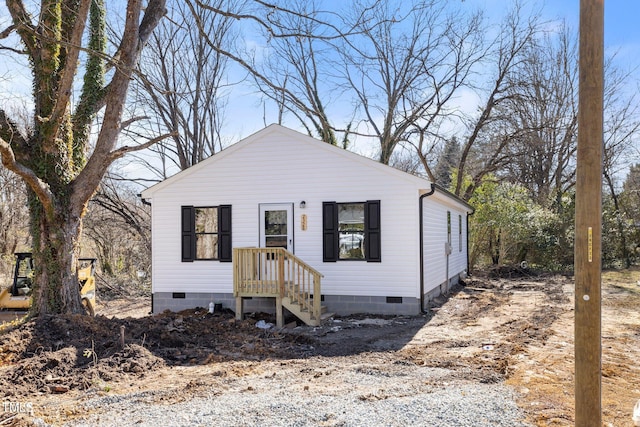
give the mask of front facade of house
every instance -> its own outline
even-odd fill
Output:
[[[467,216],[472,210],[470,206],[424,180],[277,125],[271,125],[208,159],[144,191],[141,196],[152,204],[152,287],[154,312],[208,306],[211,301],[233,309],[233,248],[282,246],[322,274],[322,301],[329,311],[338,314],[365,312],[384,314],[418,314],[422,302],[445,290],[467,270]],[[246,310],[272,311],[274,302],[267,298],[251,298],[244,302]]]

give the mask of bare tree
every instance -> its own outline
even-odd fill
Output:
[[[624,72],[613,65],[610,59],[605,67],[604,121],[603,172],[605,187],[609,192],[614,208],[614,218],[618,239],[617,245],[619,249],[617,254],[627,268],[631,266],[632,260],[632,254],[628,245],[627,229],[627,216],[621,199],[622,185],[618,185],[618,176],[625,170],[629,169],[638,157],[633,150],[639,139],[640,121],[638,114],[640,108],[637,92],[628,90],[627,82],[631,80],[630,73]]]
[[[560,220],[556,234],[558,253],[568,253],[572,245],[567,232],[573,224],[573,216],[565,211],[566,205],[564,199],[575,184],[575,159],[577,144],[578,66],[577,55],[577,38],[575,32],[563,25],[558,30],[550,31],[523,50],[523,58],[507,77],[508,86],[507,95],[497,109],[503,118],[488,128],[499,126],[493,141],[506,141],[502,151],[503,164],[498,164],[497,174],[508,181],[521,183],[529,192],[530,196],[538,205],[551,210]],[[631,76],[617,70],[610,59],[605,70],[605,137],[604,144],[603,183],[609,191],[612,200],[621,257],[629,264],[630,258],[627,248],[624,225],[615,177],[621,168],[626,168],[633,158],[630,154],[630,146],[637,139],[638,125],[637,114],[638,104],[634,93],[622,89]],[[482,152],[491,153],[491,149],[483,148]]]
[[[511,121],[510,128],[522,130],[509,144],[509,155],[510,161],[507,168],[511,180],[517,181],[529,189],[532,198],[541,206],[548,206],[575,184],[575,159],[577,128],[577,43],[575,35],[565,26],[558,32],[549,34],[543,38],[539,44],[527,50],[527,60],[520,64],[517,71],[512,78],[513,84],[505,115]]]
[[[310,135],[317,134],[324,142],[338,145],[335,129],[330,120],[326,109],[333,99],[338,95],[336,77],[332,71],[335,65],[332,58],[335,48],[320,36],[327,31],[326,25],[320,19],[316,2],[298,1],[292,6],[297,13],[283,15],[281,25],[289,30],[299,34],[294,37],[285,37],[271,38],[268,31],[263,28],[263,34],[268,41],[267,48],[269,53],[263,61],[254,61],[254,68],[259,70],[260,75],[266,77],[268,81],[255,76],[256,83],[266,98],[276,103],[280,112],[278,122],[282,122],[282,112],[287,111],[293,114],[306,129]],[[318,16],[318,19],[308,19],[312,16]]]
[[[549,32],[525,48],[522,58],[507,79],[510,85],[505,100],[499,108],[503,118],[497,140],[506,141],[502,150],[504,161],[499,174],[503,179],[523,185],[537,205],[550,209],[559,219],[552,232],[556,242],[553,248],[557,255],[557,259],[571,259],[572,241],[568,232],[573,225],[573,214],[565,212],[567,205],[564,198],[575,183],[575,156],[577,145],[577,43],[575,35],[565,25],[558,30]]]
[[[147,277],[151,267],[150,210],[140,199],[129,183],[112,175],[107,175],[90,203],[85,224],[85,232],[88,238],[87,246],[91,245],[100,261],[102,272],[125,281],[138,280],[138,272],[144,272],[143,277]]]
[[[18,250],[23,251],[30,246],[29,229],[29,218],[27,206],[27,194],[24,186],[24,182],[14,174],[5,169],[0,169],[0,256],[10,256]]]
[[[351,24],[360,31],[346,39],[341,49],[346,85],[354,95],[359,109],[363,114],[367,130],[358,133],[375,139],[380,147],[379,161],[388,164],[397,145],[408,139],[413,128],[420,127],[425,132],[436,127],[443,116],[452,112],[448,107],[455,93],[467,82],[473,67],[483,56],[481,13],[467,14],[444,1],[432,0],[408,3],[380,2],[368,9],[360,2],[354,3],[354,16],[359,17],[362,10],[371,17],[365,23],[377,18],[376,25]]]
[[[279,111],[279,123],[285,110],[294,114],[307,129],[310,134],[317,133],[325,142],[347,145],[351,120],[347,120],[346,126],[341,130],[332,126],[326,108],[331,103],[334,90],[330,81],[334,78],[334,72],[327,72],[326,49],[335,50],[339,41],[366,28],[379,24],[380,19],[370,12],[383,0],[372,0],[372,6],[366,5],[347,23],[342,22],[340,13],[319,9],[317,4],[302,1],[292,2],[283,1],[272,3],[259,0],[247,0],[234,8],[225,3],[215,6],[201,0],[186,0],[194,16],[198,16],[198,10],[203,9],[234,19],[242,25],[244,30],[253,34],[262,34],[266,56],[274,53],[274,57],[267,60],[244,49],[229,50],[212,39],[204,28],[204,23],[196,19],[201,36],[211,48],[230,59],[253,78],[266,98],[275,102]],[[342,141],[338,141],[336,133],[343,133]]]
[[[477,114],[464,120],[468,131],[462,139],[461,153],[457,167],[457,175],[454,187],[454,193],[468,200],[486,175],[502,168],[510,162],[509,156],[504,154],[505,149],[520,132],[519,127],[506,125],[510,119],[509,114],[505,110],[506,106],[518,92],[520,83],[513,77],[517,69],[527,63],[527,53],[540,31],[540,17],[536,12],[528,13],[521,2],[516,2],[501,24],[496,38],[491,43],[484,56],[482,65],[491,72],[483,75],[485,83],[477,88],[480,98],[484,100],[479,106]],[[471,176],[469,183],[463,188],[464,179],[467,174]]]
[[[25,184],[17,175],[5,168],[0,168],[0,264],[6,259],[5,271],[8,272],[14,260],[12,255],[17,251],[25,251],[32,245],[29,230],[29,218],[27,192]],[[26,134],[30,130],[28,111],[21,106],[11,108],[11,115],[17,119],[16,125]]]
[[[171,133],[172,137],[150,148],[165,162],[171,162],[181,171],[203,160],[221,149],[223,144],[220,131],[224,122],[224,110],[229,86],[233,84],[228,73],[228,59],[201,37],[196,20],[211,42],[222,49],[226,49],[234,43],[233,19],[204,8],[195,8],[196,17],[183,1],[173,1],[170,16],[162,22],[152,36],[148,46],[142,56],[137,103],[141,99],[152,125],[152,134]],[[218,0],[208,3],[213,7],[233,7],[233,2]],[[160,178],[166,178],[166,169],[161,162],[161,168],[156,167],[160,172]]]
[[[88,203],[112,162],[129,152],[142,149],[157,141],[153,140],[141,146],[116,146],[123,122],[122,115],[129,84],[142,49],[165,12],[165,0],[150,0],[143,11],[142,0],[127,0],[124,25],[117,50],[109,53],[105,42],[106,8],[102,0],[72,0],[56,2],[43,1],[39,6],[30,4],[31,10],[20,0],[7,0],[6,5],[12,20],[10,26],[0,33],[3,37],[18,36],[21,48],[13,51],[15,55],[23,55],[32,72],[34,109],[32,131],[23,132],[5,110],[0,110],[0,151],[3,166],[19,176],[29,188],[30,218],[34,257],[37,266],[34,281],[36,285],[34,311],[41,313],[83,313],[76,273],[83,219]],[[99,112],[101,120],[96,140],[89,140],[90,130]],[[76,106],[72,104],[74,88],[82,85]],[[106,64],[112,68],[105,74]],[[76,81],[81,76],[82,83]]]
[[[524,185],[538,204],[547,207],[555,203],[575,184],[575,157],[577,138],[577,36],[570,28],[562,27],[559,31],[549,34],[527,51],[527,60],[521,63],[514,75],[511,95],[505,105],[504,115],[509,128],[521,130],[508,146],[509,160],[506,169],[506,178]],[[609,57],[605,69],[605,128],[603,173],[607,182],[630,164],[635,158],[630,153],[631,145],[637,137],[639,123],[637,118],[638,102],[635,92],[625,90],[625,86],[631,78],[630,74],[617,68]]]

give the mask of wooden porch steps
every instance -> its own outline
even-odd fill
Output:
[[[310,326],[318,326],[324,321],[334,316],[334,313],[329,313],[326,306],[321,306],[320,315],[317,319],[313,312],[306,308],[301,304],[294,301],[288,297],[282,297],[282,306],[284,307],[294,315],[304,322],[306,324]]]
[[[259,297],[276,298],[276,322],[279,327],[283,326],[283,307],[307,324],[313,326],[318,326],[324,320],[332,316],[320,302],[322,274],[287,250],[279,247],[267,248],[234,248],[233,253],[234,279],[234,295],[236,299],[236,317],[241,319],[243,315],[243,297]]]

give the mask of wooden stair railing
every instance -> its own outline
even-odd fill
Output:
[[[233,248],[233,259],[234,295],[236,299],[236,318],[241,319],[243,315],[243,297],[276,297],[276,322],[279,327],[283,327],[283,320],[282,307],[285,307],[308,325],[318,326],[323,318],[323,308],[321,304],[321,282],[322,274],[286,249],[278,247],[270,248]]]

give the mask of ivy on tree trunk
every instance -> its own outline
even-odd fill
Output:
[[[17,32],[32,70],[34,111],[32,127],[28,134],[23,133],[5,111],[0,110],[0,153],[3,165],[21,177],[29,187],[29,205],[35,269],[35,302],[32,308],[35,313],[83,313],[76,271],[83,220],[87,204],[111,163],[126,153],[148,147],[158,139],[139,146],[115,148],[121,127],[123,108],[131,78],[142,48],[165,12],[165,0],[149,0],[143,14],[142,0],[127,1],[125,22],[119,47],[114,55],[108,56],[105,35],[105,0],[41,0],[37,23],[21,0],[6,0],[13,24],[1,33]],[[102,112],[102,121],[92,151],[89,146],[90,129],[98,112]],[[73,105],[71,96],[79,74],[84,78],[78,104]],[[110,81],[105,83],[105,71],[107,67],[113,68]],[[86,61],[80,61],[81,52],[86,52]],[[84,70],[78,70],[81,62],[85,62]]]

